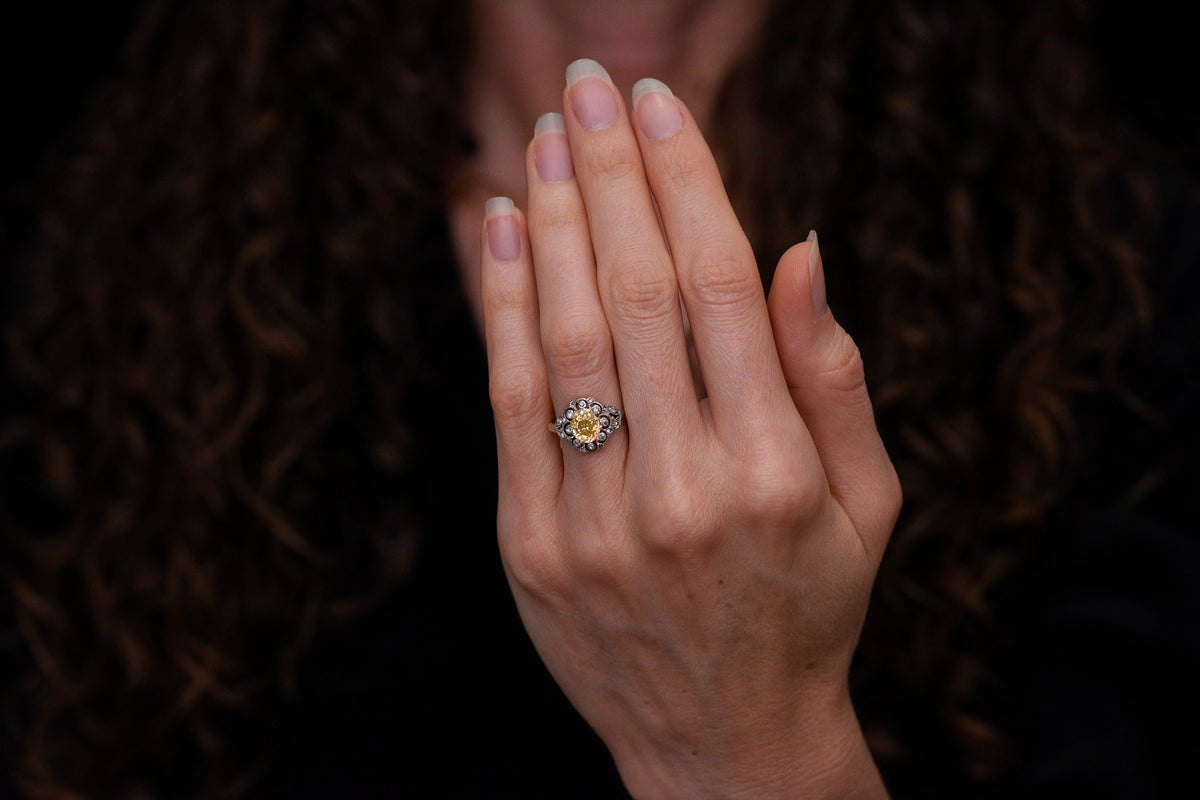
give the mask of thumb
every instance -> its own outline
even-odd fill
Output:
[[[834,318],[826,303],[823,264],[815,230],[805,242],[791,247],[779,260],[767,302],[775,340],[790,394],[814,441],[832,492],[852,521],[868,551],[878,560],[899,512],[901,495],[898,479],[876,428],[874,415],[867,389],[862,359],[858,346]]]

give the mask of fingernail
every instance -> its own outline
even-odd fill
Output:
[[[576,118],[585,129],[594,130],[603,128],[615,121],[618,109],[611,79],[605,69],[596,61],[589,59],[580,59],[567,66],[566,77],[571,108]]]
[[[814,312],[817,317],[823,317],[828,311],[825,282],[823,271],[823,263],[819,248],[816,230],[811,230],[807,240],[811,245],[809,254],[810,288]]]
[[[663,82],[652,78],[644,78],[636,83],[632,90],[632,101],[639,124],[644,134],[652,140],[664,138],[678,132],[682,126],[682,118],[672,92]]]
[[[492,255],[497,261],[511,261],[520,254],[520,239],[514,212],[515,208],[511,199],[506,197],[495,197],[488,200],[485,205],[485,216],[488,245]]]
[[[556,182],[570,179],[573,175],[573,164],[566,135],[565,121],[561,114],[552,112],[539,117],[535,126],[533,148],[533,154],[536,170],[541,179],[546,182]]]

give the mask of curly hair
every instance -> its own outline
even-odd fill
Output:
[[[453,100],[463,80],[456,56],[470,47],[461,3],[249,0],[147,1],[118,73],[98,92],[72,149],[54,165],[39,205],[40,231],[27,259],[28,298],[6,341],[30,410],[0,431],[0,451],[27,467],[42,494],[4,506],[4,571],[27,658],[18,693],[16,778],[30,797],[144,797],[186,774],[197,798],[246,794],[264,760],[251,757],[256,729],[286,697],[297,659],[323,624],[358,611],[404,578],[419,533],[404,485],[420,465],[406,413],[423,366],[413,324],[429,254],[422,248],[452,200],[452,178],[472,153],[472,135]],[[1031,533],[1060,492],[1076,446],[1071,399],[1107,381],[1128,339],[1149,314],[1138,240],[1147,187],[1115,140],[1099,134],[1099,103],[1082,36],[1085,3],[845,0],[828,4],[779,3],[758,47],[729,77],[711,135],[763,265],[814,226],[821,231],[832,304],[863,350],[881,429],[905,487],[906,507],[881,571],[853,677],[868,740],[898,794],[933,763],[970,781],[988,781],[1008,765],[1002,734],[987,717],[990,591],[1025,556]]]

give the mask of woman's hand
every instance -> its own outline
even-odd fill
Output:
[[[568,72],[564,118],[544,117],[527,153],[528,217],[501,200],[490,202],[483,233],[483,308],[499,451],[501,551],[522,618],[539,653],[572,702],[606,742],[631,793],[640,798],[886,796],[849,702],[846,673],[862,627],[874,574],[900,506],[900,487],[875,427],[857,348],[825,308],[821,263],[815,240],[793,247],[781,260],[770,296],[765,300],[753,254],[727,198],[714,160],[687,108],[658,83],[639,83],[632,121],[607,76],[594,62],[576,62]],[[598,452],[581,454],[546,429],[571,401],[585,396],[625,411],[624,423]],[[691,329],[706,397],[696,397],[680,300]]]

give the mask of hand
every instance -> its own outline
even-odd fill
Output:
[[[482,293],[500,471],[499,541],[516,602],[533,643],[570,700],[606,742],[631,793],[638,797],[886,797],[848,698],[847,677],[876,569],[901,504],[898,481],[874,425],[857,348],[826,309],[816,241],[795,246],[782,259],[766,300],[752,252],[730,205],[713,158],[687,108],[659,84],[640,94],[632,121],[606,74],[593,62],[576,62],[564,95],[565,124],[549,116],[527,151],[528,217],[501,200],[490,203],[483,233]],[[546,429],[571,400],[588,396],[623,409],[626,421],[600,451],[582,455]],[[698,399],[689,364],[681,302],[689,320],[706,397]]]

